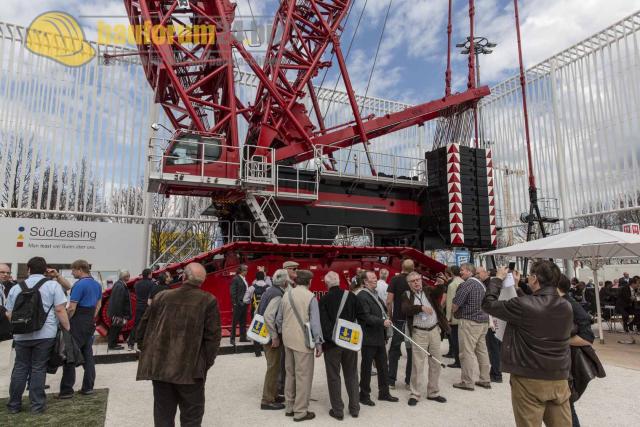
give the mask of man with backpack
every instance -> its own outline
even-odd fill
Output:
[[[262,271],[257,271],[256,277],[251,286],[247,287],[243,299],[243,303],[251,306],[251,317],[253,318],[255,312],[259,307],[262,296],[267,290],[268,286],[265,280],[265,273]],[[254,341],[254,352],[257,358],[261,356],[261,345]]]
[[[29,277],[10,290],[7,301],[7,316],[11,321],[15,345],[16,357],[10,383],[8,409],[9,414],[15,414],[21,411],[22,397],[29,377],[30,379],[29,396],[31,404],[31,413],[41,414],[46,410],[45,382],[47,365],[59,326],[68,331],[70,327],[66,309],[66,299],[63,291],[58,282],[46,278],[47,264],[43,257],[33,257],[27,263]]]

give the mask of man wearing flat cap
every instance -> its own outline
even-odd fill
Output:
[[[293,282],[293,287],[295,287],[295,281],[297,276],[297,272],[299,265],[300,264],[294,261],[285,261],[283,264],[283,269],[284,269],[288,272],[290,280]]]

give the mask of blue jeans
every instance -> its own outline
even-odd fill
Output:
[[[16,358],[11,376],[9,393],[10,397],[7,406],[9,410],[20,410],[22,403],[22,397],[29,377],[29,396],[32,412],[43,412],[46,408],[46,396],[44,391],[47,365],[55,338],[33,340],[15,341]]]

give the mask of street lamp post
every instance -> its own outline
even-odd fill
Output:
[[[462,48],[461,54],[466,55],[470,55],[472,44],[473,46],[473,53],[475,57],[476,87],[480,87],[480,66],[479,55],[483,54],[487,55],[492,53],[497,44],[489,41],[486,37],[473,37],[473,44],[471,41],[471,37],[467,37],[466,41],[461,43],[456,44],[456,48]],[[478,114],[477,105],[474,108],[475,136],[475,143],[477,148],[479,144],[479,134],[482,130],[482,126],[478,127]],[[479,123],[482,123],[481,119]]]

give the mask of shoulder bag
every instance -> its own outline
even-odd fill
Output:
[[[363,336],[362,329],[359,324],[339,318],[341,314],[350,292],[344,291],[338,311],[332,336],[335,344],[339,347],[359,352],[362,346]]]
[[[302,329],[305,341],[305,346],[310,349],[314,349],[315,345],[311,331],[311,327],[309,322],[303,322],[301,317],[296,308],[293,300],[291,294],[289,290],[288,295],[289,302],[296,318]]]

